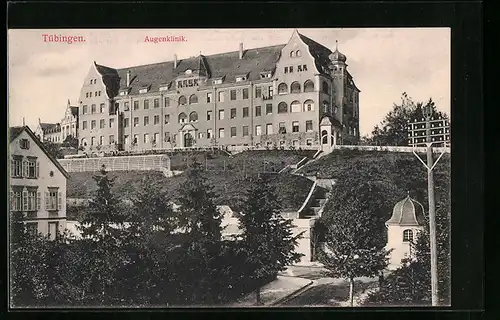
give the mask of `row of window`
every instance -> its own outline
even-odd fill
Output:
[[[48,224],[48,234],[49,240],[55,240],[57,236],[59,228],[59,222],[55,221],[49,221]],[[39,222],[26,222],[25,225],[25,229],[28,234],[32,236],[36,235],[38,232],[38,226]]]
[[[286,66],[288,67],[284,67],[284,73],[293,73],[294,71],[294,66]],[[307,71],[307,65],[298,65],[297,68],[297,72],[300,72]]]
[[[109,128],[113,128],[114,126],[115,120],[114,118],[110,118],[107,124],[105,119],[100,119],[99,122],[99,128],[102,129],[106,128],[108,126]],[[97,120],[91,120],[90,123],[90,128],[91,130],[96,129],[97,124]],[[82,124],[82,130],[87,130],[88,128],[88,121],[83,121]]]
[[[13,186],[12,189],[10,198],[11,202],[11,211],[24,212],[40,211],[42,202],[41,193],[38,189],[38,187],[20,186]],[[62,208],[62,195],[58,188],[49,187],[45,194],[45,210],[50,211],[60,211]]]
[[[91,107],[90,113],[93,114],[97,113],[97,109],[96,104],[92,104]],[[82,114],[88,114],[88,107],[87,105],[83,105],[82,108]],[[103,103],[100,104],[99,113],[104,113],[105,111],[105,104]]]
[[[95,91],[94,93],[94,97],[100,97],[101,95],[101,91]],[[87,92],[86,94],[86,98],[92,98],[93,94],[93,92]]]
[[[90,140],[91,146],[95,146],[99,145],[101,146],[105,144],[104,137],[105,136],[99,136],[99,140],[95,140],[98,138],[96,137],[91,137],[91,142]],[[113,135],[109,135],[108,140],[108,144],[111,145],[115,144],[115,136]],[[82,141],[83,146],[87,146],[87,143],[84,138]]]
[[[291,127],[287,127],[287,122],[279,122],[278,134],[296,133],[300,132],[300,121],[292,121]],[[144,133],[142,136],[143,143],[159,143],[159,133],[154,133],[151,137],[149,133]],[[213,129],[207,129],[206,132],[198,132],[198,139],[209,139],[213,138]],[[313,132],[313,124],[312,120],[307,120],[305,123],[305,132]],[[265,134],[270,135],[274,134],[273,124],[266,124],[265,129]],[[241,136],[245,137],[249,136],[249,126],[241,126]],[[255,125],[255,136],[259,136],[263,134],[263,129],[261,125]],[[237,127],[230,127],[230,137],[237,137]],[[218,138],[225,138],[225,128],[218,128]],[[134,133],[132,143],[134,144],[138,144],[140,135]],[[169,132],[165,132],[164,141],[166,142],[170,142],[171,137]],[[130,135],[124,135],[124,144],[130,144]],[[92,143],[95,143],[95,137],[91,138]],[[177,135],[173,135],[174,142]],[[114,135],[109,138],[113,137],[114,142]]]
[[[11,178],[24,178],[35,179],[39,178],[39,163],[36,157],[24,157],[16,155],[13,155],[13,158],[11,160]]]

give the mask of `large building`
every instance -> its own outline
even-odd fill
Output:
[[[42,123],[39,118],[39,124],[35,131],[35,136],[42,141],[48,141],[56,143],[63,143],[68,136],[76,138],[78,137],[78,107],[74,106],[71,106],[70,101],[68,100],[64,117],[59,123],[51,124],[53,123]]]
[[[11,127],[9,131],[10,149],[10,212],[22,212],[25,219],[27,230],[33,233],[41,233],[54,238],[57,230],[62,232],[66,227],[66,185],[69,175],[55,159],[49,154],[40,141],[28,127]]]
[[[294,30],[288,44],[245,50],[242,43],[238,51],[207,56],[201,55],[186,59],[179,59],[175,56],[174,61],[117,69],[100,65],[94,62],[84,81],[79,98],[78,136],[80,145],[86,151],[141,150],[154,148],[228,146],[296,146],[315,145],[324,149],[336,144],[356,144],[359,139],[359,91],[347,69],[346,58],[337,48],[333,51]]]

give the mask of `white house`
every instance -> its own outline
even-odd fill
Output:
[[[10,206],[11,212],[23,212],[28,232],[38,232],[55,238],[56,230],[63,231],[66,227],[66,186],[69,175],[63,168],[47,151],[41,142],[27,126],[10,128],[9,132],[10,150]]]
[[[394,206],[392,216],[385,224],[387,228],[387,232],[388,238],[386,248],[388,250],[392,249],[388,268],[392,270],[401,266],[401,259],[410,258],[414,255],[414,244],[418,233],[423,229],[425,224],[424,209],[420,203],[408,196],[406,198],[400,201]]]

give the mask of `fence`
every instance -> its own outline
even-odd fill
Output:
[[[107,171],[127,171],[136,170],[140,171],[145,170],[156,170],[160,171],[164,169],[170,170],[170,160],[168,156],[164,155],[145,155],[141,156],[130,156],[108,157],[94,158],[72,159],[60,159],[58,160],[62,167],[68,172],[76,172],[97,171],[101,169],[103,165],[105,166]]]

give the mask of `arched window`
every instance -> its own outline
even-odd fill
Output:
[[[328,143],[327,139],[328,141],[328,132],[325,130],[324,129],[321,133],[322,144],[326,144]]]
[[[178,117],[179,124],[180,123],[185,123],[187,119],[187,115],[184,113],[180,113]]]
[[[303,111],[305,112],[310,111],[314,111],[314,101],[309,99],[305,101],[303,105]]]
[[[284,102],[282,102],[278,104],[278,113],[287,113],[288,111],[288,107],[286,103]]]
[[[328,101],[323,101],[323,112],[326,113],[330,113],[330,105]]]
[[[299,57],[301,56],[301,54],[300,50],[297,50],[296,52],[296,56]]]
[[[278,94],[284,94],[288,93],[288,88],[286,84],[285,83],[281,83],[280,85],[279,83],[278,90]]]
[[[296,113],[296,112],[300,112],[301,110],[301,103],[298,101],[293,101],[290,106],[291,112]]]
[[[300,82],[293,82],[291,85],[291,93],[300,93],[301,89],[301,87],[299,83]]]
[[[411,229],[407,229],[403,231],[403,242],[409,242],[413,241],[413,231]]]
[[[295,52],[293,51],[290,52],[290,57],[294,57],[295,56]]]
[[[189,121],[192,122],[198,121],[198,116],[197,112],[194,111],[190,113],[189,117]]]
[[[322,85],[322,89],[324,93],[329,94],[329,86],[327,82],[325,81],[323,81]]]
[[[189,99],[189,104],[194,104],[198,103],[198,97],[194,94],[190,96]]]
[[[180,96],[178,101],[179,105],[185,105],[187,102],[186,97],[184,96]]]
[[[314,84],[311,80],[307,80],[306,82],[305,80],[304,87],[304,92],[313,92],[314,90]]]

